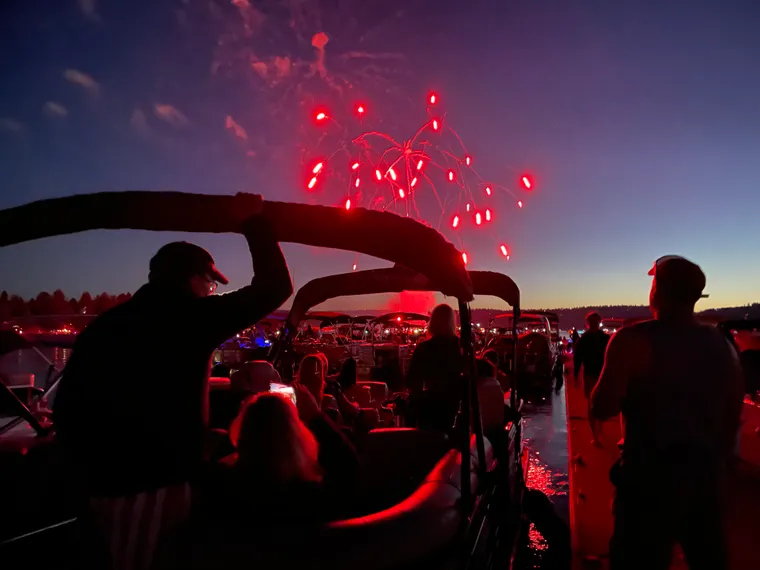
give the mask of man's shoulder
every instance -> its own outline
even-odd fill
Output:
[[[652,320],[646,320],[625,326],[619,329],[609,337],[608,343],[617,346],[634,344],[650,335],[653,329],[656,325],[656,321]]]

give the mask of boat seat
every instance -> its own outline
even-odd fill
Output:
[[[490,377],[479,377],[476,382],[481,413],[483,429],[486,434],[499,430],[504,426],[505,419],[504,406],[504,391],[496,378]]]
[[[360,408],[361,413],[356,420],[356,427],[361,432],[368,432],[378,428],[380,424],[380,417],[377,409],[373,407]]]
[[[362,386],[358,384],[346,390],[345,393],[348,398],[354,400],[360,407],[365,408],[374,407],[374,402],[371,391],[371,388],[367,386]]]
[[[373,430],[364,438],[360,451],[360,470],[358,480],[355,505],[358,513],[370,512],[397,503],[410,495],[436,463],[452,447],[448,437],[443,433],[412,428],[382,428]]]
[[[376,401],[382,402],[387,400],[389,392],[387,384],[385,382],[371,381],[358,381],[357,384],[358,387],[368,387],[371,393],[372,399]]]

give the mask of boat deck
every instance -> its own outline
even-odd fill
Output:
[[[611,509],[614,489],[608,478],[609,470],[618,456],[618,442],[621,436],[619,421],[611,421],[604,423],[601,448],[591,445],[591,433],[587,418],[587,402],[581,387],[577,386],[569,372],[565,390],[568,421],[568,438],[570,494],[570,518],[573,546],[573,569],[608,569],[608,547],[613,521]],[[727,522],[732,570],[757,570],[760,566],[760,547],[757,543],[760,536],[760,407],[747,400],[744,409],[741,446],[741,460],[731,472],[728,488]],[[675,549],[671,570],[687,569],[679,549]]]

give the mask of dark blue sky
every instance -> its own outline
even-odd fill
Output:
[[[760,55],[760,5],[750,0],[639,0],[369,1],[139,0],[54,0],[3,2],[0,11],[0,207],[74,193],[128,189],[172,189],[226,194],[251,190],[271,199],[339,204],[346,196],[339,178],[310,194],[304,187],[307,163],[337,145],[336,129],[320,145],[309,115],[317,103],[325,105],[354,136],[360,132],[348,113],[355,101],[366,101],[375,127],[407,139],[425,120],[425,98],[429,88],[439,92],[447,123],[457,129],[482,176],[513,189],[517,198],[502,192],[490,202],[496,217],[488,229],[460,229],[473,268],[508,272],[522,286],[525,306],[646,303],[649,266],[661,254],[681,253],[700,263],[708,274],[709,307],[747,303],[759,300],[760,189],[760,77],[756,71]],[[136,232],[94,232],[13,246],[0,251],[1,288],[27,296],[60,287],[68,293],[134,290],[145,280],[149,256],[174,236]],[[354,254],[285,245],[297,286],[316,276],[351,270]],[[183,236],[208,248],[237,287],[250,278],[250,265],[241,236]],[[418,195],[424,218],[437,226],[439,209],[429,188],[420,187]],[[518,188],[519,173],[532,173],[536,188],[529,194]],[[453,200],[443,215],[447,237],[459,243],[447,223],[457,208]],[[311,39],[322,31],[328,37],[323,59]],[[497,252],[499,243],[509,244],[512,256],[507,262]],[[383,265],[380,261],[359,257],[360,269]],[[450,200],[454,190],[436,185]],[[523,198],[526,206],[518,212],[515,199]]]

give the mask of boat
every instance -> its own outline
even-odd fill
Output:
[[[444,435],[412,429],[379,430],[370,435],[374,463],[369,472],[384,475],[378,479],[380,496],[389,488],[408,490],[412,493],[363,516],[333,523],[311,537],[299,537],[299,549],[276,547],[270,544],[187,544],[161,561],[175,568],[181,555],[185,568],[292,567],[307,563],[310,568],[351,569],[358,565],[367,570],[414,567],[484,569],[509,567],[512,550],[503,531],[507,520],[521,520],[512,497],[523,489],[504,474],[522,471],[515,466],[527,464],[519,444],[519,414],[514,390],[511,397],[513,415],[492,443],[484,436],[474,375],[475,367],[469,303],[473,298],[473,281],[463,265],[461,254],[434,229],[390,213],[264,201],[263,214],[275,222],[278,240],[354,251],[383,259],[408,269],[400,271],[407,283],[398,290],[409,290],[408,280],[457,299],[462,327],[461,344],[467,366],[458,425],[467,426],[467,437],[448,443]],[[124,192],[54,199],[0,211],[0,247],[39,238],[95,229],[138,229],[158,231],[237,232],[251,198],[247,196],[212,196],[171,193]],[[4,560],[19,560],[34,551],[35,562],[53,570],[75,559],[81,538],[78,522],[50,504],[42,512],[35,512],[36,527],[1,541],[0,554]],[[19,418],[13,425],[28,425],[47,454],[22,451],[6,456],[0,470],[7,478],[12,462],[38,478],[44,473],[59,485],[58,495],[77,505],[84,497],[70,467],[56,463],[55,425],[44,426],[16,403]],[[495,274],[496,292],[519,312],[519,290],[509,278]],[[4,503],[4,517],[10,520],[30,516],[21,499],[10,510]],[[6,489],[18,489],[26,482],[11,479],[3,482]],[[415,486],[409,490],[409,471],[415,465]],[[0,431],[0,444],[9,444],[9,431]],[[41,397],[54,397],[57,381]],[[399,239],[375,240],[376,235],[399,236]],[[290,334],[294,330],[292,320],[285,329]],[[348,245],[343,236],[357,236]],[[407,248],[411,239],[418,247]]]
[[[473,512],[471,520],[479,529],[480,537],[472,544],[465,539],[468,551],[477,555],[464,564],[469,568],[512,568],[523,521],[521,505],[528,466],[528,453],[522,446],[522,419],[519,411],[520,401],[516,390],[511,391],[508,397],[508,415],[503,426],[483,436],[483,450],[479,450],[477,430],[480,423],[477,391],[471,388],[473,418],[476,431],[473,444],[478,456],[488,456],[487,448],[498,450],[494,461],[489,463],[490,483],[485,485],[478,501],[483,511],[479,513]],[[354,272],[315,279],[302,287],[296,294],[288,319],[288,330],[292,331],[305,313],[313,306],[338,297],[409,291],[438,291],[433,283],[421,275],[411,274],[408,269],[394,268]],[[491,272],[470,271],[469,276],[476,296],[496,296],[509,303],[513,308],[512,316],[517,320],[520,311],[518,287],[508,276]],[[465,354],[472,354],[472,336],[467,333],[472,325],[467,307],[460,303],[460,321],[464,334],[459,335]],[[365,444],[374,449],[373,438],[399,437],[408,428],[372,430]],[[364,560],[361,566],[396,568],[394,562]],[[290,333],[286,333],[282,350],[275,359],[275,366],[287,352],[287,338]],[[363,457],[363,463],[373,465],[377,464],[377,458]],[[359,381],[357,385],[360,390],[365,384],[370,390],[375,383]],[[374,476],[389,481],[384,470]],[[462,560],[452,559],[452,567],[460,567]],[[398,449],[411,453],[416,453],[403,444]],[[428,559],[426,562],[437,568],[441,564]],[[389,513],[400,506],[396,504],[384,512]],[[438,532],[434,525],[428,528],[433,534]],[[389,542],[402,540],[391,535]],[[357,524],[366,517],[361,517],[350,524]],[[402,315],[395,313],[388,321]],[[420,447],[415,452],[424,456]],[[330,526],[328,533],[338,529]],[[480,560],[483,555],[490,560]]]
[[[555,320],[553,325],[546,313],[521,313],[516,323],[512,314],[508,313],[496,315],[489,322],[484,351],[494,350],[500,355],[505,352],[510,353],[516,344],[518,375],[523,383],[523,391],[529,391],[543,395],[548,394],[553,388],[555,379],[562,373],[560,354],[558,319],[555,314],[549,313]],[[512,371],[503,365],[502,370],[507,375],[512,375]]]
[[[625,319],[619,318],[603,318],[600,324],[600,328],[606,333],[611,335],[621,328],[625,323]]]

